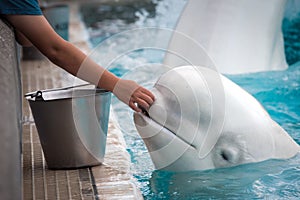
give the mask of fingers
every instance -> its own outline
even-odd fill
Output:
[[[150,104],[142,99],[139,98],[135,101],[138,105],[139,106],[145,109],[149,109],[149,107],[153,104]]]
[[[151,105],[155,99],[155,96],[148,90],[144,88],[142,88],[143,93],[144,93],[149,97],[150,97],[152,101]],[[148,100],[148,102],[149,102],[149,101]]]
[[[143,106],[143,104],[148,104],[150,106],[153,104],[154,100],[152,97],[147,94],[142,93],[142,95],[141,93],[137,99],[138,102],[140,102],[139,105]]]
[[[133,101],[130,101],[129,103],[129,107],[135,111],[137,112],[141,112],[142,110],[135,105]]]
[[[149,91],[146,89],[142,87],[140,87],[135,91],[131,97],[131,101],[135,103],[136,103],[143,108],[148,109],[153,103],[155,98],[153,94]]]
[[[141,112],[141,108],[137,107],[139,106],[145,109],[149,109],[149,108],[153,103],[155,99],[154,95],[148,90],[146,88],[142,87],[135,82],[131,80],[126,80],[120,79],[114,87],[113,92],[117,97],[120,100],[131,107],[133,110],[137,112]]]

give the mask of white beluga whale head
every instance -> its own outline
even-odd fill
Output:
[[[285,159],[293,156],[300,151],[300,147],[277,123],[272,120],[268,114],[257,100],[241,88],[225,77],[208,68],[188,66],[173,68],[161,76],[152,90],[156,97],[155,101],[148,111],[134,114],[134,122],[139,133],[146,145],[156,169],[160,169],[174,171],[179,171],[202,170],[223,167],[228,167],[251,162],[258,162],[273,158]]]

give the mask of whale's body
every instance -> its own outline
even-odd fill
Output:
[[[145,114],[139,113],[134,113],[134,119],[137,130],[143,139],[147,147],[156,169],[161,169],[175,171],[202,170],[223,167],[228,167],[246,163],[263,161],[269,159],[284,159],[292,157],[300,151],[299,145],[275,122],[271,118],[258,101],[248,93],[228,79],[212,70],[207,68],[188,66],[175,68],[163,74],[157,82],[152,90],[156,97],[155,101],[148,112],[149,116]]]
[[[285,58],[283,36],[281,28],[287,0],[189,0],[178,22],[168,48],[169,52],[165,58],[164,64],[169,66],[196,65],[204,65],[209,61],[207,56],[200,53],[199,49],[204,48],[206,52],[214,62],[219,72],[228,74],[232,74],[276,70],[285,70],[288,66]]]

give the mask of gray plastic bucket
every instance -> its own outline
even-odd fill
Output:
[[[105,151],[109,117],[111,98],[111,93],[101,89],[90,89],[69,87],[65,88],[39,91],[26,94],[25,96],[29,102],[36,125],[44,154],[49,169],[58,169],[75,168],[99,165],[103,162]]]

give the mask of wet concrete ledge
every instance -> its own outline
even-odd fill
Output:
[[[106,152],[103,164],[99,166],[74,170],[48,170],[42,151],[33,119],[28,103],[23,98],[23,111],[24,115],[23,136],[23,199],[102,199],[143,199],[130,170],[130,156],[126,150],[126,144],[112,113],[110,119],[108,133]],[[74,77],[51,63],[46,59],[31,61],[21,61],[23,88],[23,93],[36,90],[69,86],[74,83]],[[78,2],[67,2],[70,9],[69,41],[87,54],[91,49],[88,42],[88,36],[85,28],[80,18]]]

